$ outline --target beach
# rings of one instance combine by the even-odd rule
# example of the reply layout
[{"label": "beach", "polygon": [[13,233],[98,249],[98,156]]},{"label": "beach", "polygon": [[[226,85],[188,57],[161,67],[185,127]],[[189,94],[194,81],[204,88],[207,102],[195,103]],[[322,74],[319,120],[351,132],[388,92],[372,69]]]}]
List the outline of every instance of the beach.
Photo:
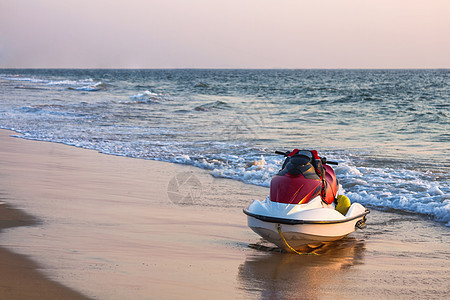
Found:
[{"label": "beach", "polygon": [[45,298],[50,299],[291,299],[353,299],[359,297],[370,299],[445,299],[449,293],[450,268],[449,229],[444,224],[432,221],[422,215],[392,210],[384,211],[370,210],[366,229],[355,232],[342,240],[325,246],[317,251],[317,257],[284,253],[263,241],[247,227],[242,209],[254,199],[264,199],[268,193],[267,188],[228,179],[212,177],[208,171],[190,166],[150,160],[101,154],[97,152],[56,143],[26,140],[11,136],[16,132],[0,130],[0,202],[0,247],[1,273],[0,298],[17,299]]},{"label": "beach", "polygon": [[[28,258],[10,251],[4,248],[0,248],[0,295],[2,299],[88,299],[88,298],[54,281],[49,279],[37,270],[41,267]],[[0,233],[2,229],[20,226],[31,226],[37,224],[37,220],[31,216],[18,210],[12,208],[3,203],[0,207]]]}]

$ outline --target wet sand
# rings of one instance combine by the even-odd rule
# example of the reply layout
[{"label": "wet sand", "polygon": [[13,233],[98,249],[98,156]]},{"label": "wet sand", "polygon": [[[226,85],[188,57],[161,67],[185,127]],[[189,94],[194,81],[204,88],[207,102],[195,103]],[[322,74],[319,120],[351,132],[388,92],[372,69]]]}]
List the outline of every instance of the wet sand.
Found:
[{"label": "wet sand", "polygon": [[[0,299],[81,299],[88,299],[88,298],[58,283],[47,278],[41,273],[38,270],[40,266],[25,256],[14,253],[4,248],[0,248]],[[20,226],[32,226],[38,224],[38,220],[22,211],[13,208],[3,202],[0,205],[0,232],[5,229]],[[2,199],[0,194],[0,201],[9,199]]]},{"label": "wet sand", "polygon": [[[327,245],[318,250],[319,256],[301,256],[280,252],[248,229],[242,210],[252,199],[263,199],[269,191],[265,188],[257,187],[230,180],[213,178],[205,171],[191,167],[159,162],[112,156],[60,144],[32,141],[9,137],[12,132],[0,129],[0,195],[8,205],[23,210],[41,221],[6,229],[0,233],[1,261],[14,262],[1,270],[27,264],[23,271],[59,287],[65,286],[91,298],[106,299],[351,299],[358,297],[369,299],[445,299],[449,293],[450,265],[449,228],[419,216],[404,213],[372,211],[368,218],[368,228],[354,233],[339,242]],[[0,291],[36,293],[36,286],[21,280],[17,283],[1,280]],[[59,298],[55,292],[45,299]],[[5,219],[5,213],[0,210],[0,221]]]}]

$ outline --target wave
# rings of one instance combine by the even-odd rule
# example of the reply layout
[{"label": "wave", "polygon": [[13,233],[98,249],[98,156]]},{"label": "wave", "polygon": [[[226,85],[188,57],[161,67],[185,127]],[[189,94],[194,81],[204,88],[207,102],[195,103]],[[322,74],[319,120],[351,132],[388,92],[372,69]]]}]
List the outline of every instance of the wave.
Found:
[{"label": "wave", "polygon": [[208,111],[215,110],[228,109],[231,107],[226,102],[220,101],[214,101],[216,102],[212,102],[201,105],[194,108],[194,110],[199,111]]},{"label": "wave", "polygon": [[96,82],[91,78],[75,80],[67,80],[69,79],[61,80],[53,80],[40,78],[30,77],[25,77],[18,75],[0,75],[0,79],[11,81],[27,82],[32,83],[38,84],[38,86],[18,86],[14,88],[21,89],[46,89],[41,86],[46,86],[50,87],[54,86],[58,87],[59,86],[67,88],[69,90],[90,91],[94,91],[105,90],[109,85],[104,83],[100,81]]},{"label": "wave", "polygon": [[50,81],[48,80],[30,77],[24,77],[20,75],[0,75],[0,79],[12,81],[21,81],[25,82],[42,83],[47,83]]},{"label": "wave", "polygon": [[151,92],[147,90],[142,93],[137,94],[129,97],[135,103],[159,103],[165,101],[169,101],[173,100],[169,97],[163,94],[159,94]]},{"label": "wave", "polygon": [[93,79],[89,78],[90,79],[74,80],[65,80],[53,81],[49,81],[45,84],[50,85],[56,85],[54,86],[60,85],[64,86],[71,85],[81,85],[94,82],[93,81]]},{"label": "wave", "polygon": [[209,88],[210,86],[208,84],[203,82],[200,82],[196,84],[193,86],[196,88]]},{"label": "wave", "polygon": [[106,90],[109,85],[102,82],[98,82],[93,84],[79,87],[68,87],[69,90],[90,91],[97,91]]},{"label": "wave", "polygon": [[100,81],[96,82],[93,79],[89,78],[88,79],[76,80],[67,80],[55,81],[51,81],[47,83],[46,84],[50,86],[61,86],[65,87],[69,90],[84,91],[97,91],[106,90],[109,85],[104,83]]},{"label": "wave", "polygon": [[353,200],[372,207],[398,209],[430,216],[434,220],[447,223],[450,227],[450,201],[449,190],[444,181],[436,180],[438,178],[448,178],[449,174],[426,171],[411,170],[399,168],[394,169],[389,167],[366,167],[343,164],[336,168],[336,173],[342,185],[343,191]]},{"label": "wave", "polygon": [[49,88],[36,87],[20,86],[15,86],[14,89],[32,90],[48,90]]}]

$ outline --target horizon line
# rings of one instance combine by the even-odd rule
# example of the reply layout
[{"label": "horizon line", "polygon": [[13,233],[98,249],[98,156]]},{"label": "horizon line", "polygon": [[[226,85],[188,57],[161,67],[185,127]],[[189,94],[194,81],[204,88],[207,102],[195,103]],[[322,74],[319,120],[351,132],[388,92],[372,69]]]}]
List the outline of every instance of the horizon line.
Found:
[{"label": "horizon line", "polygon": [[237,67],[233,68],[215,67],[158,67],[160,68],[152,67],[85,67],[0,67],[0,70],[450,70],[450,67],[413,67],[409,68],[401,67],[373,67],[369,68],[357,67],[350,67],[328,68],[324,67],[298,68],[279,68],[275,67],[271,68],[255,68]]}]

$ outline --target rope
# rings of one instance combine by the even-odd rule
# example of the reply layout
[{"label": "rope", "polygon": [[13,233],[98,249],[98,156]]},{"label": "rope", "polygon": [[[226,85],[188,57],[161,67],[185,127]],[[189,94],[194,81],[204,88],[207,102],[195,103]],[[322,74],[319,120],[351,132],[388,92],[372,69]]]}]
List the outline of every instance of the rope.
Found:
[{"label": "rope", "polygon": [[280,236],[284,242],[287,247],[293,252],[299,255],[320,255],[318,254],[313,252],[305,253],[299,252],[289,245],[284,236],[282,233],[281,228],[281,224],[278,224],[277,227],[278,232]]}]

